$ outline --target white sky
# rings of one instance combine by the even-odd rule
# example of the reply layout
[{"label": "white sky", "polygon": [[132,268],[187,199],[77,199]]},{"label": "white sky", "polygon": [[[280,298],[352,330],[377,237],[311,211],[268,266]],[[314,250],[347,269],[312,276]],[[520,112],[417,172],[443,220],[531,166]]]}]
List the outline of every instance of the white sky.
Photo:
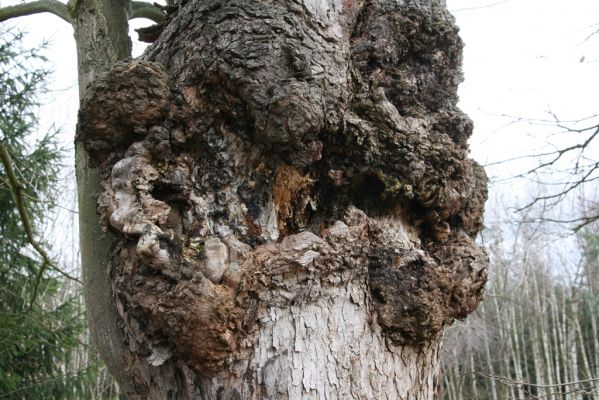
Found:
[{"label": "white sky", "polygon": [[[574,135],[553,135],[557,130],[554,126],[536,126],[526,122],[511,124],[514,119],[502,115],[535,119],[551,119],[550,111],[563,120],[575,120],[599,113],[597,97],[599,90],[599,34],[589,37],[592,32],[599,30],[599,0],[448,0],[448,7],[455,16],[465,43],[464,66],[465,81],[460,87],[460,106],[475,122],[475,131],[470,142],[472,156],[483,164],[548,150],[547,141],[557,145],[580,140]],[[538,193],[539,187],[526,180],[504,180],[509,177],[525,171],[537,165],[535,158],[488,167],[487,172],[497,183],[492,184],[488,208],[494,212],[487,214],[487,225],[515,217],[510,206],[522,205]],[[563,217],[568,211],[577,212],[576,205],[569,204],[551,211]],[[555,173],[544,176],[546,180],[556,181],[564,177]],[[599,158],[599,147],[596,142],[591,154],[595,161]],[[571,166],[571,162],[562,166]]]},{"label": "white sky", "polygon": [[[466,45],[464,53],[464,68],[465,81],[460,88],[461,106],[475,122],[475,134],[471,141],[472,151],[475,158],[481,161],[496,160],[499,155],[511,157],[525,134],[523,127],[498,131],[508,120],[493,117],[502,114],[534,118],[548,118],[547,111],[551,110],[563,119],[583,118],[599,111],[597,96],[599,85],[598,73],[599,65],[599,34],[585,41],[591,32],[599,29],[599,0],[510,0],[506,1],[484,0],[448,0],[448,8],[453,11],[461,30],[461,35]],[[484,4],[496,4],[486,8],[466,9]]]},{"label": "white sky", "polygon": [[[599,90],[599,33],[584,41],[594,31],[599,30],[599,0],[447,0],[448,7],[455,15],[465,44],[464,67],[465,82],[460,87],[460,105],[475,122],[475,131],[471,141],[472,156],[483,164],[534,152],[548,140],[554,129],[536,127],[526,123],[510,124],[511,119],[501,115],[546,119],[550,110],[564,120],[583,118],[599,112],[597,97]],[[50,86],[51,92],[42,100],[45,104],[39,113],[42,130],[53,123],[62,128],[65,144],[72,147],[78,101],[76,85],[76,56],[71,27],[55,16],[40,15],[22,18],[17,24],[31,33],[26,40],[29,45],[40,43],[43,38],[50,40],[51,45],[46,53],[54,73]],[[492,186],[491,206],[501,197],[509,206],[532,189],[523,181],[510,181],[505,184]],[[489,174],[499,180],[523,171],[531,160],[487,169]],[[0,0],[0,7],[18,2],[13,0]],[[137,27],[148,24],[144,21],[134,21]],[[60,243],[75,243],[73,238]],[[137,45],[137,54],[142,47]]]}]

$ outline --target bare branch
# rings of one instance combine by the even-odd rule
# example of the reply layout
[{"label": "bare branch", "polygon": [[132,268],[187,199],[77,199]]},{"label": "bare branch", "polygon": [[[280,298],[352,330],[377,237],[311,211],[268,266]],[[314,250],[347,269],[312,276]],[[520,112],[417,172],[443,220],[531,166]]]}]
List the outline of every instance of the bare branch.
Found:
[{"label": "bare branch", "polygon": [[[584,41],[586,42],[587,41],[592,37],[597,34],[599,34],[599,29],[598,29],[594,31],[587,36]],[[590,27],[595,27],[595,26],[599,25],[599,24],[595,24]]]},{"label": "bare branch", "polygon": [[451,10],[449,11],[453,13],[458,12],[467,11],[494,7],[508,2],[511,0],[505,0],[501,1],[489,4],[478,6],[463,8],[459,9]]},{"label": "bare branch", "polygon": [[[584,151],[599,134],[599,124],[595,124],[584,128],[574,128],[565,126],[563,121],[561,121],[553,114],[555,121],[541,120],[535,120],[545,123],[549,123],[562,129],[564,133],[583,133],[592,131],[589,137],[581,143],[551,151],[514,157],[486,164],[485,167],[508,163],[509,162],[525,159],[537,158],[549,156],[553,156],[553,159],[542,163],[538,166],[517,176],[519,177],[532,173],[543,168],[554,164],[566,154],[578,149]],[[586,118],[581,120],[572,122],[581,122],[590,118]],[[597,117],[594,114],[592,118]],[[533,122],[532,120],[528,122]]]},{"label": "bare branch", "polygon": [[29,307],[27,312],[32,308],[37,296],[38,291],[42,276],[48,266],[55,270],[64,276],[79,283],[82,283],[77,278],[73,277],[59,268],[53,263],[48,255],[41,245],[34,239],[32,226],[26,209],[22,191],[22,185],[17,179],[13,169],[11,157],[4,143],[0,142],[0,160],[3,166],[8,179],[9,186],[18,210],[23,227],[28,241],[42,259],[42,263],[35,278],[34,288]]},{"label": "bare branch", "polygon": [[472,371],[472,374],[481,376],[498,381],[504,384],[517,387],[525,386],[529,387],[544,388],[556,388],[563,387],[572,386],[589,383],[598,382],[599,378],[593,378],[582,380],[553,384],[535,384],[527,382],[522,382],[511,379],[507,377],[498,376],[476,371]]},{"label": "bare branch", "polygon": [[[502,113],[502,114],[487,113],[488,115],[496,117],[509,118],[512,120],[507,124],[522,123],[527,123],[538,126],[555,126],[556,118],[556,114],[553,112],[547,112],[552,117],[551,119],[539,118],[531,118],[515,115]],[[599,113],[596,113],[583,118],[566,120],[558,119],[561,124],[569,123],[567,124],[576,124],[591,120],[599,116]]]},{"label": "bare branch", "polygon": [[591,224],[599,219],[599,214],[596,215],[588,216],[577,217],[579,218],[564,219],[552,218],[544,216],[539,218],[531,218],[522,220],[523,223],[536,223],[547,222],[559,224],[576,224],[571,228],[574,233],[578,232],[586,226]]},{"label": "bare branch", "polygon": [[140,18],[146,18],[151,20],[157,23],[162,23],[165,19],[166,15],[162,8],[157,5],[156,3],[152,4],[146,2],[140,1],[132,1],[132,12],[129,19]]},{"label": "bare branch", "polygon": [[70,24],[73,22],[72,16],[66,5],[56,0],[40,0],[32,2],[23,3],[13,6],[9,6],[0,8],[0,22],[2,22],[13,18],[47,12],[55,15],[59,17]]},{"label": "bare branch", "polygon": [[[594,114],[582,119],[563,121],[554,112],[549,112],[550,117],[546,119],[529,119],[504,115],[502,116],[514,118],[514,122],[526,122],[538,126],[550,126],[560,129],[555,135],[561,135],[570,141],[576,140],[575,144],[557,145],[547,142],[553,149],[534,151],[526,155],[513,157],[496,162],[489,163],[485,166],[493,166],[525,159],[537,160],[537,165],[510,177],[499,180],[494,180],[495,183],[508,181],[519,178],[524,179],[546,186],[553,186],[555,190],[546,195],[539,195],[525,205],[514,211],[520,212],[539,204],[546,206],[553,206],[559,203],[572,194],[575,190],[579,190],[589,183],[599,181],[599,163],[594,155],[596,145],[599,140],[599,124],[597,120],[598,114]],[[580,219],[558,218],[552,219],[545,216],[535,220],[558,223],[571,223],[572,232],[577,232],[585,226],[599,220],[599,210],[592,210]],[[550,180],[552,182],[547,182],[548,173],[552,173]]]},{"label": "bare branch", "polygon": [[595,170],[599,169],[599,163],[596,163],[593,167],[586,172],[581,178],[569,184],[560,192],[549,195],[536,197],[535,199],[526,205],[516,210],[517,211],[521,211],[525,209],[529,208],[539,202],[548,200],[561,199],[573,190],[585,183],[591,181],[590,177]]}]

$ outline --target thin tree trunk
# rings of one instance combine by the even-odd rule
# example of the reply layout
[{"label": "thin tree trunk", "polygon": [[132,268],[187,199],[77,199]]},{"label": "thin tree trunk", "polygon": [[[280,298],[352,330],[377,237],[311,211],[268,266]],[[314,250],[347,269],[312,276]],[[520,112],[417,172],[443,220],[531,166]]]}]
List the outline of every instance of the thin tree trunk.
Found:
[{"label": "thin tree trunk", "polygon": [[526,321],[521,326],[520,330],[521,334],[518,335],[519,341],[519,351],[521,351],[523,375],[524,382],[533,382],[530,372],[530,362],[529,349],[531,345],[530,340],[530,328],[529,315],[525,312],[529,311],[524,306],[529,298],[525,295],[520,298],[520,303],[518,306],[519,321]]},{"label": "thin tree trunk", "polygon": [[551,344],[549,340],[547,332],[551,327],[549,324],[549,311],[546,304],[547,300],[547,294],[544,289],[539,284],[537,275],[534,275],[533,283],[538,294],[535,298],[536,315],[538,315],[538,319],[540,323],[540,329],[541,345],[544,363],[544,371],[547,383],[557,382],[551,357]]},{"label": "thin tree trunk", "polygon": [[[578,341],[578,346],[575,347],[580,351],[584,368],[583,379],[590,379],[593,375],[593,371],[589,362],[590,358],[589,355],[593,352],[592,346],[588,346],[588,344],[585,340],[580,323],[580,315],[577,315],[574,328],[576,333],[576,338]],[[580,313],[580,309],[578,312]]]},{"label": "thin tree trunk", "polygon": [[[548,289],[550,290],[548,302],[548,311],[552,322],[551,326],[550,353],[553,357],[553,363],[555,370],[555,379],[554,384],[564,382],[566,378],[563,374],[563,366],[561,361],[562,351],[562,340],[560,332],[560,327],[561,323],[557,309],[557,299],[555,293],[556,289],[552,287]],[[555,389],[558,393],[562,391],[562,387]]]},{"label": "thin tree trunk", "polygon": [[[576,382],[580,380],[580,367],[578,357],[578,349],[576,343],[576,336],[578,313],[578,302],[579,300],[574,297],[574,293],[572,293],[572,303],[568,310],[566,307],[566,299],[564,299],[564,313],[569,315],[568,321],[569,321],[567,333],[568,350],[570,361],[570,371],[569,382]],[[578,392],[574,397],[576,399],[581,399],[581,396]],[[572,288],[570,291],[575,292]]]},{"label": "thin tree trunk", "polygon": [[[544,370],[544,360],[541,355],[543,351],[542,346],[542,333],[542,325],[540,322],[541,316],[545,314],[539,312],[538,307],[538,298],[539,294],[537,285],[531,287],[527,282],[527,299],[532,305],[532,310],[531,314],[532,318],[530,329],[531,333],[531,340],[535,377],[534,384],[543,385],[546,383]],[[541,397],[546,395],[546,390],[542,387],[537,387],[537,395]]]},{"label": "thin tree trunk", "polygon": [[599,377],[599,328],[598,324],[599,316],[599,309],[594,302],[588,300],[586,301],[589,311],[589,315],[591,326],[591,331],[589,340],[592,344],[587,347],[594,348],[594,351],[589,353],[593,362],[595,369],[594,373],[594,377]]},{"label": "thin tree trunk", "polygon": [[[487,335],[484,340],[485,342],[485,358],[487,365],[488,371],[491,376],[495,376],[496,374],[493,362],[494,360],[491,356],[490,347],[489,343],[490,339]],[[494,379],[490,379],[491,392],[492,400],[498,400],[497,384]]]},{"label": "thin tree trunk", "polygon": [[[453,400],[457,399],[455,384],[456,371],[454,370],[449,373],[447,373],[443,374],[443,378],[445,382],[445,387],[446,389],[444,398],[448,400]],[[451,368],[454,369],[454,367]]]},{"label": "thin tree trunk", "polygon": [[[502,355],[499,364],[499,375],[506,377],[511,376],[511,369],[512,359],[510,350],[511,346],[509,338],[510,327],[509,326],[510,318],[500,314],[505,312],[500,307],[496,296],[493,300],[498,318],[502,321],[504,320],[508,323],[504,324],[502,323],[498,324],[498,331],[500,347]],[[507,396],[511,398],[516,398],[517,394],[512,385],[505,385],[500,391],[502,394],[504,390],[507,392]]]},{"label": "thin tree trunk", "polygon": [[[106,274],[110,250],[115,241],[115,237],[100,225],[97,212],[97,200],[101,187],[101,172],[89,158],[80,141],[75,140],[76,168],[78,194],[80,247],[88,323],[93,341],[105,362],[125,393],[132,390],[128,376],[123,373],[123,359],[126,349],[115,306],[112,299],[110,279]],[[128,34],[128,16],[127,12],[130,2],[125,0],[79,0],[73,24],[78,56],[78,77],[80,98],[83,99],[88,87],[93,83],[97,76],[107,70],[118,61],[131,56],[131,44]]]},{"label": "thin tree trunk", "polygon": [[476,370],[475,369],[474,354],[471,354],[469,358],[470,364],[470,373],[467,378],[471,380],[472,389],[472,393],[475,399],[476,398],[480,398],[478,392],[476,375],[475,377],[472,373]]},{"label": "thin tree trunk", "polygon": [[[519,333],[521,333],[516,320],[516,311],[519,307],[509,307],[507,310],[508,314],[507,318],[510,323],[507,328],[510,339],[509,341],[510,349],[514,367],[514,374],[517,381],[525,383],[522,371],[522,366],[524,365],[521,360],[522,354],[519,343]],[[523,390],[519,390],[517,399],[527,394]]]}]

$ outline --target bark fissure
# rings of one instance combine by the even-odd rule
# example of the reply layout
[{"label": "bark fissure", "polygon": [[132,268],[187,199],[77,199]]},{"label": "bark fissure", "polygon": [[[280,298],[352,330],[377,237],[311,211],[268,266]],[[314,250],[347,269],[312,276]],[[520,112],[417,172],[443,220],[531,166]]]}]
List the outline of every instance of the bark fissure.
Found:
[{"label": "bark fissure", "polygon": [[473,126],[456,106],[462,48],[454,23],[441,2],[354,1],[189,1],[180,3],[159,38],[142,59],[120,63],[97,79],[86,95],[79,116],[79,140],[103,175],[99,209],[104,226],[119,237],[109,262],[112,288],[129,350],[123,366],[134,382],[133,398],[294,398],[432,398],[437,387],[438,351],[443,328],[477,308],[486,278],[486,256],[471,239],[480,230],[486,191],[485,171],[467,157],[467,140]]}]

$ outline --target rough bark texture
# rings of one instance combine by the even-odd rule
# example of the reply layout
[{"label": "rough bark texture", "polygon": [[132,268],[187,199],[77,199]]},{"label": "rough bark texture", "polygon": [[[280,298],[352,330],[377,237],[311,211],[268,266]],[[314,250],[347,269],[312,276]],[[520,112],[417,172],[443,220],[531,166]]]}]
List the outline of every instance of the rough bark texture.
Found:
[{"label": "rough bark texture", "polygon": [[486,278],[486,256],[471,239],[480,229],[486,191],[484,170],[467,158],[471,121],[456,108],[462,45],[443,1],[241,0],[189,0],[179,4],[179,10],[143,59],[120,63],[96,80],[85,96],[80,113],[78,138],[103,176],[99,210],[103,224],[120,238],[112,250],[108,269],[128,351],[122,363],[133,384],[131,399],[248,399],[351,398],[432,399],[437,386],[438,352],[443,328],[477,308]]}]

